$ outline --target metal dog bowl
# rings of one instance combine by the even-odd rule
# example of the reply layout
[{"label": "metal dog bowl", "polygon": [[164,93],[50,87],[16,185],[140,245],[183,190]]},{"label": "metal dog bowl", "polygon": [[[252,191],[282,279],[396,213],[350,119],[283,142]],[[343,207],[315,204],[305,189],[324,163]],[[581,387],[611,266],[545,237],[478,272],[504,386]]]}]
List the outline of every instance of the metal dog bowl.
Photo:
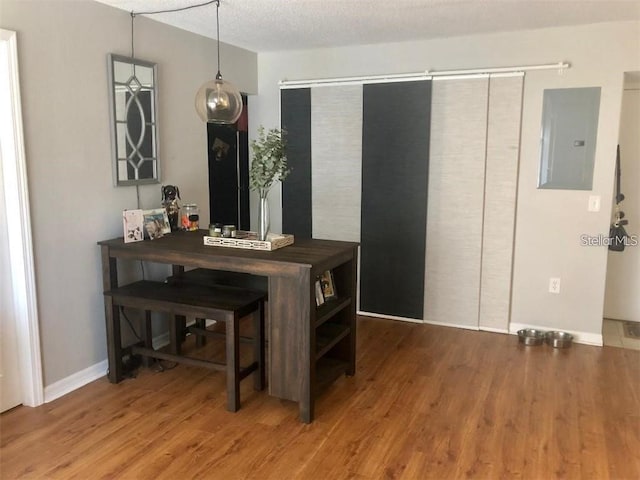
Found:
[{"label": "metal dog bowl", "polygon": [[541,345],[543,343],[545,336],[545,332],[535,329],[522,329],[517,332],[519,342],[529,346],[537,345]]},{"label": "metal dog bowl", "polygon": [[545,334],[545,340],[547,344],[555,348],[567,348],[571,346],[573,339],[573,335],[565,332],[557,331],[550,331]]}]

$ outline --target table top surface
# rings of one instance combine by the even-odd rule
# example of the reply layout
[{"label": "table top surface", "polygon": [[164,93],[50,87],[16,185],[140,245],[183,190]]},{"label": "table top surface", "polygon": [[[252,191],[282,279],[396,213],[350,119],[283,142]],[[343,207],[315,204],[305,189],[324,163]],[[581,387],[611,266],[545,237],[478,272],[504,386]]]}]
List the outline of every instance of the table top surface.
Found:
[{"label": "table top surface", "polygon": [[136,242],[125,243],[122,237],[98,242],[99,245],[109,247],[111,257],[125,256],[145,258],[161,255],[172,255],[192,259],[217,257],[224,260],[257,261],[264,263],[292,264],[311,267],[323,263],[332,258],[346,256],[353,256],[358,243],[328,240],[310,239],[295,239],[294,244],[272,251],[264,251],[225,247],[204,245],[203,237],[209,234],[206,229],[193,232],[173,232],[155,240],[147,240]]}]

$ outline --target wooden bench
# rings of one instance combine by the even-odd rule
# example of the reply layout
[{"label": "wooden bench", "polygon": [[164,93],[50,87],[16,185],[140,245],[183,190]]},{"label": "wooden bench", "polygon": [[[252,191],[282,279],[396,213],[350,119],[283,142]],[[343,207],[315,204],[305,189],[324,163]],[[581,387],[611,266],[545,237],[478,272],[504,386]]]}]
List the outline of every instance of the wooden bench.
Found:
[{"label": "wooden bench", "polygon": [[[235,287],[216,285],[198,285],[186,283],[167,283],[143,280],[105,292],[105,295],[112,297],[114,305],[145,310],[144,345],[135,345],[131,347],[132,354],[182,363],[194,366],[226,371],[227,395],[227,410],[235,412],[240,408],[240,381],[255,371],[254,388],[260,390],[265,388],[264,313],[264,293]],[[181,355],[175,325],[170,328],[172,352],[163,352],[154,350],[151,343],[151,311],[162,311],[171,314],[173,318],[191,316],[197,319],[213,319],[217,321],[225,322],[226,362],[222,363]],[[240,338],[239,327],[240,320],[253,313],[254,325],[254,336],[253,340],[254,362],[246,368],[240,368],[239,349]],[[203,336],[209,334],[205,331],[196,333]]]},{"label": "wooden bench", "polygon": [[[189,284],[205,286],[218,285],[223,285],[253,290],[264,294],[265,310],[268,311],[268,277],[258,276],[245,273],[207,269],[203,268],[195,268],[167,277],[166,282],[170,284]],[[187,326],[185,316],[177,316],[174,323],[176,330],[175,335],[177,340],[176,353],[180,352],[180,345],[186,338],[187,333],[196,334],[196,346],[206,345],[206,337],[224,336],[223,332],[206,330],[206,318],[196,318],[195,326]],[[253,341],[242,336],[240,342]]]}]

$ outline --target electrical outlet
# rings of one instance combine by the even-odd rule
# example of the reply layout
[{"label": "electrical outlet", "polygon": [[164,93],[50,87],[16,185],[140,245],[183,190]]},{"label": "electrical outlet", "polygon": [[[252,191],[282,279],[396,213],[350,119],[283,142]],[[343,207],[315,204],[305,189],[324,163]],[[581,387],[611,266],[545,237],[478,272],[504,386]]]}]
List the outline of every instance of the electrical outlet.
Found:
[{"label": "electrical outlet", "polygon": [[552,277],[549,281],[549,291],[550,293],[559,294],[560,292],[560,278],[556,278]]}]

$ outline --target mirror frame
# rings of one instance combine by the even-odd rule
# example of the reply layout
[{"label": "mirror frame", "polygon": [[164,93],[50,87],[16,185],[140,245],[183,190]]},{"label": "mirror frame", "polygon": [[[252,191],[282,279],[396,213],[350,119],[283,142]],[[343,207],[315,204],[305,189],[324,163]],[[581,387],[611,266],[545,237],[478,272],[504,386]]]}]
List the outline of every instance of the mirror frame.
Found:
[{"label": "mirror frame", "polygon": [[[112,153],[112,162],[113,182],[114,186],[124,186],[160,183],[161,177],[159,154],[158,127],[158,85],[157,64],[155,63],[115,54],[108,54],[108,75]],[[152,90],[150,110],[152,117],[149,122],[145,121],[147,125],[151,124],[151,151],[156,155],[146,158],[155,163],[152,177],[138,179],[132,178],[120,179],[119,162],[123,160],[118,155],[118,141],[124,141],[131,145],[130,139],[118,139],[118,123],[124,123],[116,118],[116,86],[126,85],[121,82],[117,82],[115,78],[115,69],[114,64],[118,62],[138,66],[152,69],[152,87],[145,88],[146,91]]]}]

